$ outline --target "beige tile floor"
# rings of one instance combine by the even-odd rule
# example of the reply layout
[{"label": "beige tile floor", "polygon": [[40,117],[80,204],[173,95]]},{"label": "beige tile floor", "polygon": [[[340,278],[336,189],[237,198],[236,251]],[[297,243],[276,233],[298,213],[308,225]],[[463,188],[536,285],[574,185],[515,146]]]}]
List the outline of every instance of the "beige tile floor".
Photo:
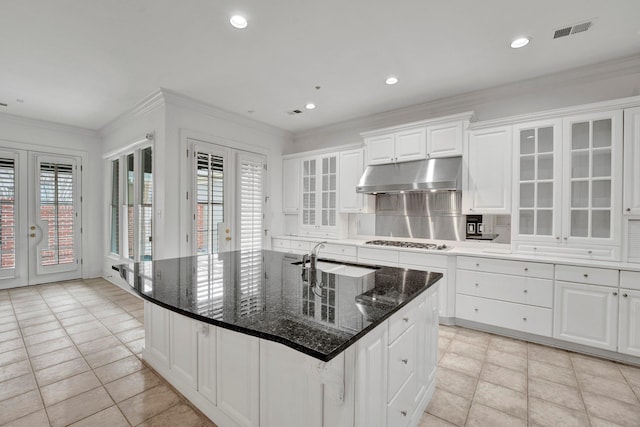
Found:
[{"label": "beige tile floor", "polygon": [[[142,303],[140,299],[101,279],[91,279],[0,291],[0,425],[37,427],[42,426],[215,426],[139,360],[144,338]],[[640,369],[603,360],[462,328],[442,326],[440,330],[439,366],[436,392],[419,426],[640,426]]]}]

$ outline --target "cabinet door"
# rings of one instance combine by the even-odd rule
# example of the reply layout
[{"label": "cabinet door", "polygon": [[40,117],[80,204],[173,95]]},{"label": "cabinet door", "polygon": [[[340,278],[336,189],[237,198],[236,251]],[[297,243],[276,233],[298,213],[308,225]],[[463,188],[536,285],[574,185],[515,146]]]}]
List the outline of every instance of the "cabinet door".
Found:
[{"label": "cabinet door", "polygon": [[395,138],[393,134],[385,135],[367,138],[365,140],[367,156],[367,164],[369,165],[390,163],[394,163],[395,151]]},{"label": "cabinet door", "polygon": [[618,296],[617,288],[556,281],[555,290],[554,319],[554,338],[605,349],[615,351],[617,346]]},{"label": "cabinet door", "polygon": [[620,308],[619,341],[619,352],[634,356],[640,357],[640,291],[633,290],[621,289]]},{"label": "cabinet door", "polygon": [[217,328],[216,341],[217,373],[217,396],[218,408],[223,411],[243,427],[259,426],[259,339],[222,328]]},{"label": "cabinet door", "polygon": [[622,162],[622,111],[613,111],[564,119],[564,150],[563,227],[563,241],[568,243],[616,245],[620,244],[621,222],[621,201],[622,191],[621,184],[622,172],[620,166]]},{"label": "cabinet door", "polygon": [[624,111],[624,200],[623,205],[625,214],[631,214],[636,215],[640,214],[640,114],[640,108],[633,108]]},{"label": "cabinet door", "polygon": [[313,362],[310,357],[277,343],[265,340],[260,340],[260,426],[295,427],[303,426],[316,427],[322,427],[323,391],[323,385],[315,375],[309,370],[320,362]]},{"label": "cabinet door", "polygon": [[467,154],[468,172],[464,175],[466,179],[462,186],[467,190],[463,192],[463,209],[464,213],[510,214],[511,210],[511,126],[498,128],[472,131],[469,136]]},{"label": "cabinet door", "polygon": [[358,213],[363,211],[364,205],[364,194],[356,193],[355,189],[361,176],[362,176],[364,167],[364,155],[362,149],[344,151],[340,153],[339,194],[339,211],[347,213],[352,212]]},{"label": "cabinet door", "polygon": [[427,147],[428,158],[457,156],[462,155],[463,145],[463,122],[459,121],[458,122],[429,126],[426,131]]},{"label": "cabinet door", "polygon": [[302,159],[302,210],[301,223],[303,227],[310,226],[314,226],[318,224],[317,213],[318,184],[317,181],[317,160],[314,158],[310,159]]},{"label": "cabinet door", "polygon": [[318,203],[320,210],[319,214],[321,227],[336,227],[337,223],[338,193],[338,155],[333,155],[320,158],[320,173],[319,177],[320,183],[320,199]]},{"label": "cabinet door", "polygon": [[144,302],[145,347],[144,352],[149,354],[153,360],[153,366],[160,364],[160,368],[164,367],[168,369],[170,365],[170,340],[169,311],[152,303]]},{"label": "cabinet door", "polygon": [[282,176],[283,182],[283,213],[298,213],[300,201],[300,184],[301,180],[300,169],[300,164],[301,160],[296,158],[291,159],[283,159],[283,166]]},{"label": "cabinet door", "polygon": [[356,344],[356,368],[355,427],[386,427],[387,411],[387,374],[388,338],[387,321],[383,323],[361,338]]},{"label": "cabinet door", "polygon": [[169,312],[170,316],[171,362],[171,369],[177,379],[182,385],[188,389],[197,389],[197,335],[195,327],[197,323],[193,320],[185,316],[173,312]]},{"label": "cabinet door", "polygon": [[395,152],[394,161],[400,162],[424,159],[426,158],[426,128],[419,128],[421,129],[416,129],[397,132],[395,136]]},{"label": "cabinet door", "polygon": [[199,327],[200,329],[197,334],[197,367],[198,365],[197,386],[198,392],[208,400],[215,405],[217,404],[216,392],[217,392],[216,386],[217,382],[216,376],[217,372],[216,337],[217,328],[211,325],[202,323]]},{"label": "cabinet door", "polygon": [[561,218],[562,165],[561,120],[516,125],[514,129],[514,154],[513,161],[515,186],[513,190],[514,201],[513,232],[514,240],[530,240],[556,242],[561,242]]}]

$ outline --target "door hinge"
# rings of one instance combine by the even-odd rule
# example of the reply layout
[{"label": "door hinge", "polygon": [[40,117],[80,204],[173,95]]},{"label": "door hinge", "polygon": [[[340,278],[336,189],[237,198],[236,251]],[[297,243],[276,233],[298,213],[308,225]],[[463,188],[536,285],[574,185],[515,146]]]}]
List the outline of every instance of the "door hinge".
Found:
[{"label": "door hinge", "polygon": [[268,277],[267,272],[264,273],[264,278],[267,279]]},{"label": "door hinge", "polygon": [[82,235],[83,231],[83,227],[80,227],[80,232]]},{"label": "door hinge", "polygon": [[186,192],[186,200],[189,200],[189,192]]},{"label": "door hinge", "polygon": [[189,157],[189,151],[187,148],[186,153],[187,157]]},{"label": "door hinge", "polygon": [[187,233],[186,237],[186,241],[188,244],[189,240],[189,236]]},{"label": "door hinge", "polygon": [[82,204],[83,200],[83,196],[80,196],[80,201]]},{"label": "door hinge", "polygon": [[81,164],[80,167],[81,173],[83,171],[83,167]]},{"label": "door hinge", "polygon": [[268,170],[268,169],[266,162],[263,166],[265,171]]},{"label": "door hinge", "polygon": [[82,266],[83,262],[83,259],[80,259],[80,263]]}]

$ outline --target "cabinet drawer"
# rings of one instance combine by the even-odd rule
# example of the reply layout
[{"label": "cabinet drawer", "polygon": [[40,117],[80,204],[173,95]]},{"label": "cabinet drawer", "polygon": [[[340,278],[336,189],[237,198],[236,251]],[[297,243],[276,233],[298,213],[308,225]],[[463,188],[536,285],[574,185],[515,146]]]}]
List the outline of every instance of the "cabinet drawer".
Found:
[{"label": "cabinet drawer", "polygon": [[581,283],[617,287],[618,285],[618,270],[614,270],[598,268],[562,265],[556,265],[555,280]]},{"label": "cabinet drawer", "polygon": [[534,262],[501,260],[488,258],[459,257],[457,261],[457,267],[460,269],[498,273],[513,275],[551,279],[553,278],[553,264],[538,263]]},{"label": "cabinet drawer", "polygon": [[307,252],[310,250],[310,244],[308,241],[292,240],[291,243],[291,249]]},{"label": "cabinet drawer", "polygon": [[272,241],[272,248],[275,250],[287,250],[291,248],[291,241],[287,239],[273,238]]},{"label": "cabinet drawer", "polygon": [[640,272],[632,271],[620,271],[620,287],[629,289],[640,290]]},{"label": "cabinet drawer", "polygon": [[545,279],[517,276],[504,275],[466,270],[458,270],[457,275],[456,292],[463,294],[506,301],[551,308],[553,303],[553,281],[550,279]]},{"label": "cabinet drawer", "polygon": [[324,253],[334,255],[344,256],[351,257],[357,257],[357,250],[355,246],[345,245],[338,244],[326,243],[324,247],[320,250],[320,254]]},{"label": "cabinet drawer", "polygon": [[417,298],[408,305],[390,317],[388,326],[389,330],[389,338],[388,336],[389,343],[393,343],[402,333],[415,323],[418,314],[417,303],[421,298]]},{"label": "cabinet drawer", "polygon": [[419,270],[428,270],[432,268],[440,268],[447,269],[447,256],[445,255],[428,254],[411,252],[399,251],[398,256],[399,264],[402,266],[407,266]]},{"label": "cabinet drawer", "polygon": [[414,372],[416,361],[416,325],[411,325],[402,335],[389,346],[388,373],[388,389],[387,402],[391,401],[407,378]]},{"label": "cabinet drawer", "polygon": [[459,318],[486,324],[530,333],[543,336],[551,336],[552,330],[552,310],[550,309],[508,302],[465,295],[456,294],[456,316]]},{"label": "cabinet drawer", "polygon": [[394,266],[398,266],[398,252],[393,250],[379,249],[368,248],[364,247],[360,247],[358,250],[358,261],[373,262],[380,265]]},{"label": "cabinet drawer", "polygon": [[400,427],[404,427],[408,426],[411,420],[411,416],[415,405],[414,401],[416,389],[416,375],[414,374],[409,377],[393,400],[388,404],[387,417],[387,426]]}]

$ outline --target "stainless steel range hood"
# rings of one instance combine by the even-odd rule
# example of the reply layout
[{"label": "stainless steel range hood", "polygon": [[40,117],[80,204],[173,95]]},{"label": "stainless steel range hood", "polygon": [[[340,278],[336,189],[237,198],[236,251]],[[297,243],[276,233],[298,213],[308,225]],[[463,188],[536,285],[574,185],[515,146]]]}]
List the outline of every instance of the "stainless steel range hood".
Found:
[{"label": "stainless steel range hood", "polygon": [[461,190],[461,181],[462,157],[450,157],[389,164],[368,166],[362,176],[356,188],[357,193],[388,193],[406,191],[446,191]]}]

